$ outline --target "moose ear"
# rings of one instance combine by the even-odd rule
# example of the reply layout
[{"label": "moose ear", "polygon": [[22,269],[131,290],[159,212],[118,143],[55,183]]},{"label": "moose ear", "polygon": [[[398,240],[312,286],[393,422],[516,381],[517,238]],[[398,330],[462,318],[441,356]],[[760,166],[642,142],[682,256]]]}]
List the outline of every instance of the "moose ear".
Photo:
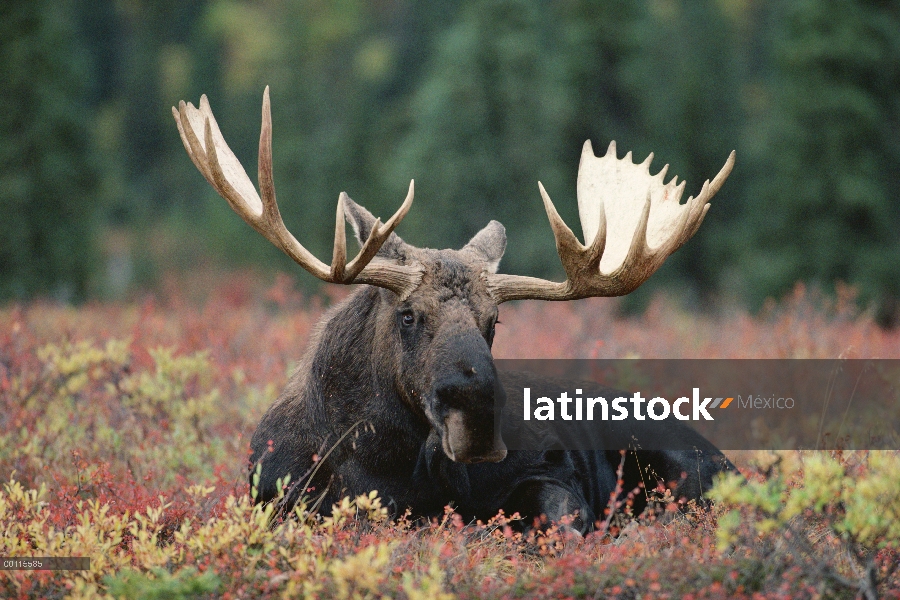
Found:
[{"label": "moose ear", "polygon": [[486,270],[492,273],[496,273],[501,259],[505,251],[507,239],[504,226],[497,221],[493,220],[473,237],[461,251],[469,254],[477,260],[485,263]]},{"label": "moose ear", "polygon": [[[367,209],[353,201],[349,196],[345,196],[344,207],[345,216],[349,221],[354,231],[357,241],[361,248],[368,238],[375,223],[376,219]],[[385,258],[400,260],[404,260],[406,253],[404,249],[405,243],[397,234],[391,233],[376,255]]]}]

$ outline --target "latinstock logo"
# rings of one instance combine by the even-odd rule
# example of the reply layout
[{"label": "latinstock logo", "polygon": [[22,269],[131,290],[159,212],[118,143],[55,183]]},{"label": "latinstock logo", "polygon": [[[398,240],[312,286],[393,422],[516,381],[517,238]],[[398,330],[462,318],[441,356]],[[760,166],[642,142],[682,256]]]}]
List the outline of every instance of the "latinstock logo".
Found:
[{"label": "latinstock logo", "polygon": [[[605,397],[584,397],[582,388],[576,389],[573,397],[564,391],[554,400],[546,396],[538,397],[532,403],[532,390],[527,386],[523,390],[523,420],[553,421],[559,419],[564,421],[623,420],[630,418],[638,420],[664,420],[672,416],[679,420],[715,420],[710,410],[725,409],[733,405],[736,396],[722,397],[701,397],[700,388],[694,387],[690,397],[682,396],[672,402],[663,397],[657,396],[647,400],[640,392],[635,392],[631,397],[619,396],[608,401]],[[739,394],[734,406],[756,409],[766,408],[789,409],[794,407],[794,398],[773,396],[768,397],[750,394],[745,398]]]},{"label": "latinstock logo", "polygon": [[896,417],[900,394],[900,360],[838,359],[629,359],[497,360],[498,372],[503,375],[507,393],[493,406],[503,423],[502,433],[509,449],[518,450],[560,446],[568,449],[609,451],[624,448],[688,451],[694,448],[697,433],[718,448],[732,450],[895,450],[900,448],[900,424]]}]

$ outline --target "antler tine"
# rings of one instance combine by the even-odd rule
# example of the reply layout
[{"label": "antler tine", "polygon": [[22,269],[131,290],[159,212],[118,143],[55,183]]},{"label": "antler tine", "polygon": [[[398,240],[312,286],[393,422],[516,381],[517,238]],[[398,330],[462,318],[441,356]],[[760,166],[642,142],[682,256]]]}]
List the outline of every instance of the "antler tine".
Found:
[{"label": "antler tine", "polygon": [[[214,183],[206,167],[205,160],[205,154],[191,127],[183,127],[182,122],[188,123],[188,118],[186,113],[187,107],[184,101],[180,101],[178,110],[172,106],[172,110],[180,136],[186,151],[195,166],[213,187]],[[203,155],[202,160],[199,155]]]},{"label": "antler tine", "polygon": [[710,199],[717,193],[730,174],[734,166],[736,157],[736,152],[733,150],[723,166],[710,184],[708,201]]},{"label": "antler tine", "polygon": [[644,205],[627,254],[619,270],[625,272],[633,269],[638,265],[647,261],[651,254],[651,251],[646,241],[648,224],[651,205],[651,193],[648,191]]},{"label": "antler tine", "polygon": [[347,265],[347,277],[353,279],[361,272],[367,263],[371,260],[393,231],[406,215],[410,209],[414,198],[414,180],[411,180],[408,193],[403,203],[392,217],[385,224],[381,223],[380,219],[376,221],[367,239],[356,258]]},{"label": "antler tine", "polygon": [[333,255],[331,267],[331,276],[333,280],[338,281],[344,280],[345,276],[347,250],[346,243],[344,204],[348,194],[341,192],[338,199],[336,214],[334,243],[333,248]]},{"label": "antler tine", "polygon": [[572,277],[578,270],[578,258],[585,248],[576,237],[560,216],[541,182],[538,182],[539,190],[543,199],[544,205],[554,236],[558,253],[567,276]]},{"label": "antler tine", "polygon": [[[386,261],[372,261],[379,249],[409,210],[412,202],[413,189],[411,184],[406,200],[386,225],[376,224],[359,254],[348,264],[346,260],[345,218],[343,209],[345,194],[341,194],[338,201],[333,255],[330,267],[318,259],[296,240],[284,225],[276,200],[272,166],[272,126],[268,85],[263,96],[258,168],[260,194],[258,193],[238,160],[226,143],[219,129],[205,95],[201,97],[200,108],[180,101],[178,109],[173,108],[173,114],[185,148],[194,164],[212,186],[246,222],[310,273],[325,281],[344,284],[359,282],[387,288],[404,298],[419,285],[422,275],[422,267],[391,264]],[[196,133],[200,130],[204,131],[202,140]]]},{"label": "antler tine", "polygon": [[319,278],[328,281],[329,271],[324,263],[320,261],[298,242],[294,236],[285,227],[277,205],[272,177],[271,152],[271,127],[266,127],[265,115],[260,142],[261,149],[266,145],[267,153],[261,153],[259,163],[260,188],[262,192],[261,209],[259,214],[252,212],[230,183],[220,163],[210,120],[206,120],[205,129],[206,145],[208,149],[208,164],[215,182],[215,188],[245,221],[309,272]]},{"label": "antler tine", "polygon": [[[326,264],[318,259],[297,241],[284,224],[278,205],[274,185],[272,149],[272,131],[271,110],[268,85],[263,95],[258,160],[258,176],[261,200],[261,218],[256,219],[262,227],[253,227],[305,269],[318,278],[326,281],[339,282],[330,278],[331,271]],[[220,133],[220,138],[225,142]],[[239,213],[246,220],[243,214]]]},{"label": "antler tine", "polygon": [[[582,245],[561,218],[542,185],[539,187],[556,241],[557,249],[567,277],[564,283],[556,283],[537,278],[498,274],[485,274],[485,280],[489,291],[498,303],[519,299],[567,300],[595,296],[617,296],[627,294],[639,286],[663,264],[667,257],[694,235],[707,213],[710,200],[721,187],[733,168],[735,157],[734,151],[712,182],[706,181],[700,193],[683,205],[678,204],[685,184],[676,184],[676,179],[663,183],[664,170],[653,177],[648,173],[652,154],[639,165],[632,163],[630,151],[623,159],[617,159],[614,141],[603,157],[596,157],[588,141],[585,145],[579,170],[579,210],[585,235],[595,237]],[[608,224],[615,228],[608,232]]]},{"label": "antler tine", "polygon": [[687,226],[681,242],[678,246],[679,247],[696,233],[705,218],[710,206],[709,202],[722,186],[732,171],[735,162],[736,154],[733,150],[726,161],[726,162],[711,182],[709,180],[705,181],[700,192],[694,200],[696,203],[696,213],[692,211],[691,225]]}]

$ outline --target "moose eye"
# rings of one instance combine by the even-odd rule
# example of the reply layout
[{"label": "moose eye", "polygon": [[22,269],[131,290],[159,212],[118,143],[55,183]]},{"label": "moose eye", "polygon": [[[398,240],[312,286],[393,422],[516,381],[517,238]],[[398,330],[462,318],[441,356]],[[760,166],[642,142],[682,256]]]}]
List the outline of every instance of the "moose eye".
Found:
[{"label": "moose eye", "polygon": [[415,317],[413,313],[409,312],[406,312],[401,315],[401,324],[405,327],[411,327],[415,322]]}]

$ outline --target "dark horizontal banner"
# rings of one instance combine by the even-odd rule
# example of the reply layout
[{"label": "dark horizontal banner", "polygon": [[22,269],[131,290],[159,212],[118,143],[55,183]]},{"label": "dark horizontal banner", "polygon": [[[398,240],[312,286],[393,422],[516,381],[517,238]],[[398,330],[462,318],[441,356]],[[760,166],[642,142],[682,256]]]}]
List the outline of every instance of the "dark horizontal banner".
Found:
[{"label": "dark horizontal banner", "polygon": [[900,450],[900,360],[718,360],[623,359],[619,360],[495,360],[506,393],[505,406],[495,406],[504,441],[510,450],[557,448],[576,450],[617,450],[627,448],[653,450],[684,450],[709,448],[709,444],[723,450],[798,450],[803,449]]}]

